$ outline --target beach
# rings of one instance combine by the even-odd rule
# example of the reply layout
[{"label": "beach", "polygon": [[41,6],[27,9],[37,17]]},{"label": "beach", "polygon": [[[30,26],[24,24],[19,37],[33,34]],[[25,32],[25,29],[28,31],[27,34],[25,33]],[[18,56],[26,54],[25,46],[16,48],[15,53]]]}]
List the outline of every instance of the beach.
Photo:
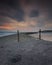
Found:
[{"label": "beach", "polygon": [[18,43],[18,38],[16,34],[12,35],[6,36],[3,37],[0,37],[0,65],[52,65],[52,42],[50,41],[40,40],[30,36],[26,35],[21,35],[19,36],[20,38]]}]

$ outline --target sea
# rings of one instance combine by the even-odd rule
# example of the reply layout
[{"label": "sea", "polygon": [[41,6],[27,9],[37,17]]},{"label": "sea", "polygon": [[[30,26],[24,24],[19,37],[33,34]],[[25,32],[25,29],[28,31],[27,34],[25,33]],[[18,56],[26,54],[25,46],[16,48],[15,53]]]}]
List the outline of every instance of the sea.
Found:
[{"label": "sea", "polygon": [[10,33],[6,32],[8,33],[4,32],[6,33],[0,33],[0,37],[8,36],[11,35],[16,34],[16,32],[14,33]]},{"label": "sea", "polygon": [[[52,41],[52,32],[48,33],[41,33],[41,39],[49,41]],[[16,32],[12,33],[0,33],[0,37],[2,37],[10,35],[16,34]],[[29,36],[35,37],[37,40],[39,38],[39,34],[32,34]]]},{"label": "sea", "polygon": [[[52,41],[52,32],[48,33],[41,33],[41,39],[49,41]],[[39,34],[32,34],[31,36],[37,38],[35,39],[39,39]]]}]

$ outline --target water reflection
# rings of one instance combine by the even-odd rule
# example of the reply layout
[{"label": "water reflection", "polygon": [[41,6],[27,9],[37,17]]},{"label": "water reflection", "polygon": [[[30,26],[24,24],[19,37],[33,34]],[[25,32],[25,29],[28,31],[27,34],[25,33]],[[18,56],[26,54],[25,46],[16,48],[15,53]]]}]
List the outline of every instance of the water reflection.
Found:
[{"label": "water reflection", "polygon": [[[52,41],[52,33],[41,33],[41,39],[45,40]],[[29,35],[34,37],[36,38],[39,38],[39,34],[31,34],[33,35]]]}]

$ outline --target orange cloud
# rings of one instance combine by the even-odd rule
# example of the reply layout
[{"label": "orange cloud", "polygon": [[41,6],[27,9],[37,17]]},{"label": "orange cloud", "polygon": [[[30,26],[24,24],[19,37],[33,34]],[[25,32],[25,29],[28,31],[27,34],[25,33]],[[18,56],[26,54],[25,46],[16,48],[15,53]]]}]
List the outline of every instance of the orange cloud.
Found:
[{"label": "orange cloud", "polygon": [[32,29],[32,27],[37,25],[37,22],[33,20],[26,21],[24,22],[25,21],[19,22],[13,19],[6,17],[4,21],[6,21],[7,18],[8,22],[5,22],[1,27],[0,25],[0,29],[13,30],[18,30],[16,29],[23,31],[21,30],[25,30],[28,31],[26,30],[31,31]]},{"label": "orange cloud", "polygon": [[5,26],[0,26],[0,29],[12,30],[16,29],[15,28],[9,25],[3,25]]}]

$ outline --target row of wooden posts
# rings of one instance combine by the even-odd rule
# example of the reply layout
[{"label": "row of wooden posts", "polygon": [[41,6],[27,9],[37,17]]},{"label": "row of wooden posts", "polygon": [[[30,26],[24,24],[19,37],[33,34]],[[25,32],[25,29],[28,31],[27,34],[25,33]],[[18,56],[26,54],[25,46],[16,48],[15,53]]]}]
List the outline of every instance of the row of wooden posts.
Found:
[{"label": "row of wooden posts", "polygon": [[[19,34],[20,36],[19,30],[17,30],[17,36],[18,38],[17,39],[19,43],[20,39]],[[41,40],[41,28],[38,33],[39,33],[39,40]]]}]

